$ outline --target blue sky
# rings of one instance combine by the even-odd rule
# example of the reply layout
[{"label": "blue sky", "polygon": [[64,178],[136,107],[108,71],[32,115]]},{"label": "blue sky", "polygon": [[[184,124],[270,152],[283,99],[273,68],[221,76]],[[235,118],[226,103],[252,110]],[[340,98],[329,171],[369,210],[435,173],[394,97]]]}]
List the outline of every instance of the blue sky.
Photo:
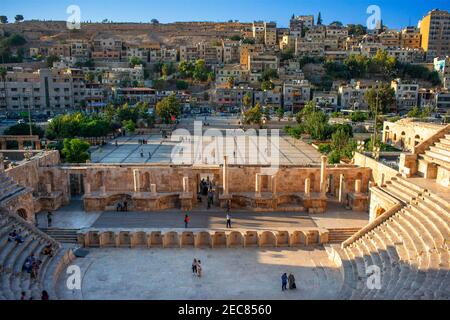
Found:
[{"label": "blue sky", "polygon": [[310,14],[316,15],[320,10],[325,24],[337,20],[341,21],[345,24],[350,23],[360,23],[365,24],[367,17],[366,10],[369,5],[378,5],[381,9],[383,22],[391,28],[398,28],[408,25],[410,20],[412,25],[417,25],[418,20],[430,10],[436,8],[450,10],[450,1],[446,0],[288,0],[127,0],[1,0],[0,7],[0,15],[7,15],[11,22],[16,14],[23,14],[26,19],[67,20],[66,8],[70,5],[75,4],[81,8],[82,21],[90,20],[95,21],[100,21],[106,18],[113,21],[120,21],[149,22],[153,17],[164,23],[178,21],[227,21],[231,19],[249,23],[254,20],[274,20],[281,26],[287,26],[291,15]]}]

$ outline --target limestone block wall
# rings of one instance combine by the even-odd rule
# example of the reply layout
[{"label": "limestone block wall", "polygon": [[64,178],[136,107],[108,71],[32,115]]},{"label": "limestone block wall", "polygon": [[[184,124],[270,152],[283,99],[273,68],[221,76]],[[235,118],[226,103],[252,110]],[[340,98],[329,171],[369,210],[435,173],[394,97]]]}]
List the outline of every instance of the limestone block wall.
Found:
[{"label": "limestone block wall", "polygon": [[395,122],[391,122],[385,121],[383,127],[383,142],[392,144],[399,148],[403,147],[406,151],[407,150],[411,151],[414,147],[416,145],[427,139],[439,131],[442,126],[436,124],[412,121],[411,119],[405,119]]},{"label": "limestone block wall", "polygon": [[[136,166],[90,165],[76,171],[83,173],[85,184],[89,184],[90,191],[94,193],[102,191],[103,186],[105,192],[135,192],[136,188],[141,192],[151,192],[151,185],[156,185],[156,192],[161,193],[183,192],[183,177],[188,179],[188,188],[195,195],[200,177],[206,175],[213,176],[217,187],[223,187],[223,170],[219,167],[200,168],[188,166]],[[255,192],[255,180],[258,173],[261,177],[261,192],[271,192],[274,187],[277,193],[287,193],[304,192],[305,186],[305,179],[309,178],[311,182],[311,192],[320,192],[320,167],[302,167],[290,166],[280,167],[273,175],[277,176],[273,185],[270,174],[266,174],[262,166],[228,166],[229,193],[236,193]],[[354,182],[358,179],[362,181],[362,192],[368,192],[368,183],[371,177],[370,168],[351,166],[329,166],[326,173],[328,181],[332,184],[331,189],[335,194],[339,188],[339,176],[343,173],[346,192],[354,192]],[[136,179],[140,180],[136,186]]]},{"label": "limestone block wall", "polygon": [[391,180],[392,178],[397,176],[399,173],[398,171],[379,162],[372,158],[365,155],[361,153],[355,152],[353,160],[355,165],[363,167],[369,167],[371,174],[371,180],[375,182],[378,185],[383,185],[387,181]]},{"label": "limestone block wall", "polygon": [[140,247],[157,248],[239,248],[296,247],[300,246],[324,244],[328,243],[328,230],[319,228],[313,229],[305,229],[291,232],[285,231],[232,231],[228,232],[224,231],[182,231],[184,232],[170,231],[165,232],[157,231],[122,231],[100,230],[85,230],[78,233],[78,245],[86,247],[94,247],[109,248],[107,247],[130,248]]}]

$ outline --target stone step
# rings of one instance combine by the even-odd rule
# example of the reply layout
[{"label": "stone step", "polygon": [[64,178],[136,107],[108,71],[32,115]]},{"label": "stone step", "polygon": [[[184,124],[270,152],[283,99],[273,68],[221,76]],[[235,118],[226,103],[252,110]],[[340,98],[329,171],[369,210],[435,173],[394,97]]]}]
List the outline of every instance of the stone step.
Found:
[{"label": "stone step", "polygon": [[450,146],[450,139],[442,138],[439,140],[439,143],[444,144]]},{"label": "stone step", "polygon": [[418,201],[417,204],[425,213],[426,214],[432,214],[439,218],[442,222],[447,228],[448,229],[450,229],[449,222],[449,217],[450,213],[448,211],[447,207],[441,204],[440,202],[430,198],[426,196],[425,196],[420,199],[423,201]]},{"label": "stone step", "polygon": [[397,186],[393,184],[388,182],[382,189],[387,193],[404,203],[410,203],[412,199],[413,200],[412,196],[403,190],[398,188]]},{"label": "stone step", "polygon": [[393,183],[400,184],[400,185],[409,189],[417,195],[418,194],[422,194],[425,190],[421,187],[413,183],[409,180],[407,178],[399,177],[393,177],[391,180]]},{"label": "stone step", "polygon": [[418,155],[426,161],[430,163],[434,163],[447,169],[450,169],[450,159],[446,157],[439,154],[437,154],[427,150],[424,154]]},{"label": "stone step", "polygon": [[442,236],[443,239],[448,239],[450,236],[450,229],[448,225],[445,220],[444,220],[431,209],[425,205],[421,202],[419,202],[418,205],[411,205],[410,210],[414,211],[417,215],[421,215],[429,221],[430,221],[435,228],[439,231]]},{"label": "stone step", "polygon": [[449,158],[450,156],[450,151],[446,150],[445,148],[441,148],[435,145],[436,146],[430,146],[430,151],[436,154],[440,154],[441,155],[445,158]]},{"label": "stone step", "polygon": [[437,142],[436,142],[434,146],[444,150],[450,151],[450,141],[448,140],[443,140],[445,141]]}]

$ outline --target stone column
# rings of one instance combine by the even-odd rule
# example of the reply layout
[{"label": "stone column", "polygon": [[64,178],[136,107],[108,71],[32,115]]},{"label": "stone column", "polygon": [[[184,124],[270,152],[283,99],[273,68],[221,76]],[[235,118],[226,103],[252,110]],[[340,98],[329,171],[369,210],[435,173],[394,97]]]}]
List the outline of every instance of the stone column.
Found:
[{"label": "stone column", "polygon": [[228,176],[228,156],[224,156],[223,171],[223,195],[228,195],[229,193]]},{"label": "stone column", "polygon": [[189,178],[187,177],[183,177],[183,193],[185,193],[189,192]]},{"label": "stone column", "polygon": [[255,177],[255,192],[257,196],[260,196],[261,194],[261,182],[260,184],[261,178],[261,174],[257,173]]},{"label": "stone column", "polygon": [[3,155],[4,154],[0,153],[0,172],[1,174],[4,170],[4,160]]},{"label": "stone column", "polygon": [[50,184],[46,184],[46,192],[49,194],[53,193],[52,192],[52,185]]},{"label": "stone column", "polygon": [[321,161],[320,180],[320,192],[322,193],[326,193],[326,187],[327,183],[326,182],[327,160],[328,160],[327,156],[323,156],[321,157]]},{"label": "stone column", "polygon": [[157,193],[156,190],[156,184],[151,184],[150,186],[150,190],[152,194],[156,194]]},{"label": "stone column", "polygon": [[135,192],[139,192],[141,191],[140,180],[140,176],[138,168],[133,170],[134,184],[134,190]]},{"label": "stone column", "polygon": [[18,148],[19,150],[23,150],[24,148],[24,144],[23,140],[18,140]]},{"label": "stone column", "polygon": [[91,187],[90,183],[85,183],[85,194],[90,194],[91,192]]},{"label": "stone column", "polygon": [[276,180],[276,176],[274,175],[271,176],[271,180],[272,194],[275,195],[276,195],[277,191]]},{"label": "stone column", "polygon": [[41,150],[41,144],[40,140],[38,140],[34,142],[35,146],[35,150]]},{"label": "stone column", "polygon": [[310,196],[311,182],[310,178],[306,178],[305,181],[305,194],[308,198]]},{"label": "stone column", "polygon": [[356,194],[360,194],[361,192],[361,180],[357,179],[356,181],[355,179],[355,192]]},{"label": "stone column", "polygon": [[106,188],[103,184],[100,188],[100,193],[103,195],[107,194],[106,193]]},{"label": "stone column", "polygon": [[2,140],[0,140],[0,150],[6,150],[6,142],[5,142]]},{"label": "stone column", "polygon": [[344,175],[342,174],[340,174],[339,185],[339,196],[338,194],[339,199],[339,203],[343,203],[344,199],[345,186]]}]

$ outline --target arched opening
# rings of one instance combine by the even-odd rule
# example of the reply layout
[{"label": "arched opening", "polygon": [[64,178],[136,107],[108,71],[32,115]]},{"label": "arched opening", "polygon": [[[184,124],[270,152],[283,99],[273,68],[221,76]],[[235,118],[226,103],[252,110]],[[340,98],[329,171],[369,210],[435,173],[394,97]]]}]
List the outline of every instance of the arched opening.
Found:
[{"label": "arched opening", "polygon": [[383,214],[383,213],[387,211],[382,207],[378,207],[375,212],[375,218],[377,218]]},{"label": "arched opening", "polygon": [[315,175],[312,173],[310,173],[308,177],[310,180],[310,192],[315,192]]},{"label": "arched opening", "polygon": [[415,139],[414,144],[414,146],[417,146],[420,142],[420,136],[418,135],[416,135],[414,139]]},{"label": "arched opening", "polygon": [[147,171],[145,174],[144,172],[143,179],[142,188],[144,192],[149,192],[150,190],[150,175]]},{"label": "arched opening", "polygon": [[25,209],[21,208],[22,209],[18,209],[16,213],[17,213],[18,216],[25,220],[27,220],[27,211]]}]

